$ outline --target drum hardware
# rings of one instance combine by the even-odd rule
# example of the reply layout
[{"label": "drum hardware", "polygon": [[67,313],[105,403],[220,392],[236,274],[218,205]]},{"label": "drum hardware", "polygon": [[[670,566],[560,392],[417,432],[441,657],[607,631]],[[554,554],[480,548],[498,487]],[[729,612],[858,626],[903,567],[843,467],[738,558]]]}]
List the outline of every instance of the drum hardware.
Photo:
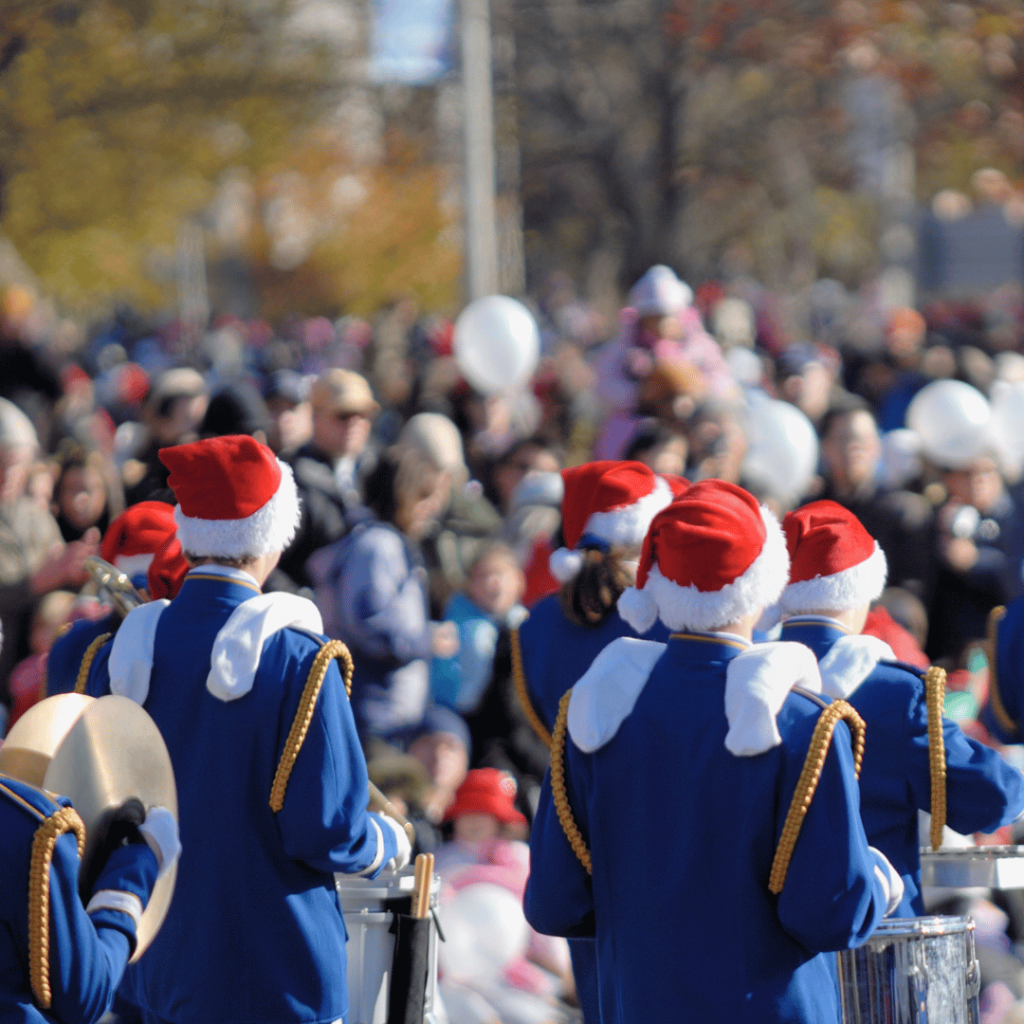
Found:
[{"label": "drum hardware", "polygon": [[[347,977],[349,996],[348,1024],[394,1024],[395,1020],[433,1021],[439,1007],[437,943],[440,937],[435,915],[440,893],[440,876],[428,876],[421,859],[416,866],[411,865],[391,877],[375,880],[340,874],[334,878],[348,936],[347,951]],[[405,997],[413,990],[411,977],[407,983],[396,977],[402,970],[409,976],[410,957],[398,954],[399,949],[414,945],[426,959],[425,992],[419,1017],[391,1016],[397,1013],[405,1014],[412,1004]],[[422,907],[423,895],[417,900],[417,872],[421,883],[427,880],[427,916],[419,920],[412,916],[418,902]],[[405,932],[419,931],[418,942],[406,944]],[[412,929],[403,929],[404,924],[412,925]]]},{"label": "drum hardware", "polygon": [[843,1024],[977,1024],[979,1017],[980,968],[975,953],[973,920],[967,917],[931,917],[885,919],[862,946],[836,953]]}]

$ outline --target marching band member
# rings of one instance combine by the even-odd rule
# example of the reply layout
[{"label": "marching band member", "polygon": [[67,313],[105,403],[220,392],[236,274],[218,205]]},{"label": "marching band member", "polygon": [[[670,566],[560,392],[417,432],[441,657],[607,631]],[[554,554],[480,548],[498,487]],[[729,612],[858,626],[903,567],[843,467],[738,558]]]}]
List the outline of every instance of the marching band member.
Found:
[{"label": "marching band member", "polygon": [[64,1024],[95,1024],[109,1009],[127,962],[135,948],[137,927],[159,873],[173,862],[177,838],[173,816],[163,808],[153,808],[139,828],[121,822],[115,829],[124,842],[97,852],[98,868],[87,904],[79,897],[80,852],[84,843],[84,825],[67,800],[7,775],[0,774],[0,872],[5,880],[0,893],[0,1019],[11,1024],[58,1021]]},{"label": "marching band member", "polygon": [[[825,695],[846,700],[863,716],[869,736],[860,777],[861,813],[868,840],[885,854],[902,876],[905,892],[896,916],[921,916],[925,911],[921,892],[918,809],[932,812],[933,845],[940,843],[943,820],[958,833],[991,832],[1024,813],[1024,777],[994,750],[966,736],[956,723],[941,716],[945,673],[936,668],[925,670],[897,661],[887,643],[861,632],[871,603],[885,588],[887,569],[885,554],[853,513],[834,502],[823,499],[786,514],[783,524],[791,563],[790,581],[779,602],[784,617],[781,638],[806,644],[818,659]],[[944,785],[935,768],[944,765]]]},{"label": "marching band member", "polygon": [[[102,539],[100,551],[101,557],[128,577],[137,590],[146,590],[148,569],[156,551],[175,534],[174,506],[160,501],[144,501],[130,507],[110,523]],[[75,691],[81,680],[82,684],[93,656],[98,647],[116,631],[123,617],[123,612],[115,607],[102,619],[79,619],[53,643],[47,663],[46,695]]]},{"label": "marching band member", "polygon": [[334,887],[334,872],[372,876],[402,868],[412,852],[405,834],[395,823],[367,811],[368,783],[366,767],[335,657],[348,658],[343,645],[322,636],[320,617],[313,603],[293,595],[260,591],[299,522],[299,501],[290,469],[250,436],[223,436],[161,450],[177,501],[178,537],[192,568],[173,601],[154,600],[133,610],[91,666],[90,692],[111,691],[141,702],[159,727],[171,755],[177,781],[183,846],[174,899],[162,928],[146,955],[126,973],[125,995],[141,1008],[147,1024],[339,1022],[347,1015],[346,934]]},{"label": "marching band member", "polygon": [[[838,1021],[839,1009],[833,974],[820,951],[857,946],[899,900],[899,879],[882,854],[870,849],[861,824],[848,718],[856,736],[860,726],[845,704],[827,705],[811,691],[821,685],[813,655],[799,644],[751,644],[752,629],[765,605],[775,601],[785,585],[789,562],[779,522],[742,488],[721,481],[705,479],[655,516],[645,540],[636,583],[618,602],[623,615],[637,630],[649,629],[657,616],[673,632],[666,644],[627,637],[611,643],[562,701],[552,745],[552,762],[531,836],[531,874],[525,898],[526,917],[541,933],[596,936],[603,1020],[713,1022]],[[820,764],[814,789],[800,780],[807,761]]]},{"label": "marching band member", "polygon": [[[580,678],[603,648],[619,637],[637,635],[631,626],[621,618],[614,603],[635,578],[635,563],[652,518],[689,485],[683,478],[658,476],[643,463],[628,461],[598,461],[563,470],[562,531],[565,544],[550,556],[551,573],[563,584],[560,591],[539,601],[512,635],[513,683],[529,723],[548,747],[562,695]],[[577,991],[586,1024],[600,1021],[593,940],[581,938],[570,943]],[[652,639],[664,640],[668,633],[657,623],[652,631]]]}]

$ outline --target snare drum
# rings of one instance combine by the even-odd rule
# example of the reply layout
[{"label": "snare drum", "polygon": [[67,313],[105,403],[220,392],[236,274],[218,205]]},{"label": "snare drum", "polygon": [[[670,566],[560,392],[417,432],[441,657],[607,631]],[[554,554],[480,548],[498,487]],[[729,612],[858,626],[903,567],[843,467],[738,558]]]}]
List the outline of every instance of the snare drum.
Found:
[{"label": "snare drum", "polygon": [[969,917],[929,917],[884,919],[867,942],[855,949],[837,953],[843,1024],[978,1024],[980,975],[974,947],[974,923]]},{"label": "snare drum", "polygon": [[[396,914],[409,914],[414,886],[414,867],[410,866],[391,878],[372,880],[339,874],[334,877],[347,932],[347,979],[349,1006],[346,1024],[387,1024],[388,998],[395,944],[394,919]],[[426,1002],[427,1020],[433,1016],[434,1008],[438,1006],[437,983],[438,972],[436,928],[431,928]],[[430,907],[437,909],[441,878],[436,875],[432,878]]]}]

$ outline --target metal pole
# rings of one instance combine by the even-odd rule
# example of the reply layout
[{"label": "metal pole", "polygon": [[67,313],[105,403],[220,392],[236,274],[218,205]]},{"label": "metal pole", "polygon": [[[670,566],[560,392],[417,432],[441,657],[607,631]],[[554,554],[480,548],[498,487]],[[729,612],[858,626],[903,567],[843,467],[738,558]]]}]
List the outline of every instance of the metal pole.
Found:
[{"label": "metal pole", "polygon": [[470,301],[498,292],[498,267],[497,262],[493,96],[489,0],[462,0],[462,58],[464,103],[465,193],[465,244],[468,297]]}]

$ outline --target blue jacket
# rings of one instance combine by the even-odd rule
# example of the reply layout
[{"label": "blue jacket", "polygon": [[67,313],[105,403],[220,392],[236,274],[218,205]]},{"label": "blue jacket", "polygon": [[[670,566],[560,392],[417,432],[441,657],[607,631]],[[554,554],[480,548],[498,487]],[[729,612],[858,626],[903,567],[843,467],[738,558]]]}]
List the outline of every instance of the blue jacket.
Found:
[{"label": "blue jacket", "polygon": [[[925,912],[921,894],[918,810],[931,811],[931,785],[927,709],[923,670],[903,663],[881,661],[846,699],[860,713],[866,724],[866,746],[860,778],[861,810],[865,831],[872,845],[882,851],[901,875],[906,889],[896,916],[920,916]],[[1024,776],[994,750],[967,737],[956,723],[943,717],[943,736],[946,758],[946,823],[959,833],[989,832],[1017,818],[1024,810]],[[797,616],[783,622],[782,639],[801,642],[810,647],[820,661],[848,631],[838,622],[819,617]]]},{"label": "blue jacket", "polygon": [[[157,1017],[180,1024],[249,1024],[332,1021],[347,1014],[346,935],[333,873],[359,873],[395,855],[394,833],[366,811],[368,787],[365,763],[337,664],[331,661],[312,708],[312,717],[290,773],[281,810],[270,809],[270,794],[322,638],[288,627],[266,638],[251,689],[235,699],[221,699],[206,687],[215,638],[235,609],[261,592],[247,574],[212,565],[191,570],[176,598],[161,613],[156,628],[145,707],[158,726],[170,753],[177,781],[182,849],[174,897],[164,924],[148,952],[126,974],[125,997]],[[106,692],[110,680],[109,645],[96,657],[90,675],[90,692]],[[131,612],[119,632],[146,607]]]},{"label": "blue jacket", "polygon": [[989,698],[981,716],[984,723],[999,739],[1008,744],[1019,744],[1024,738],[1021,727],[1024,705],[1024,595],[1011,602],[1005,609],[1005,614],[997,624],[996,638],[993,662],[990,666],[989,685]]},{"label": "blue jacket", "polygon": [[57,639],[51,647],[47,660],[46,696],[75,691],[80,667],[89,646],[101,635],[116,632],[121,616],[113,612],[101,620],[82,619],[73,623],[70,629]]},{"label": "blue jacket", "polygon": [[[598,626],[591,628],[581,626],[569,621],[562,610],[558,593],[542,598],[530,611],[529,617],[517,627],[527,691],[538,715],[549,731],[553,728],[561,698],[586,671],[599,653],[613,641],[621,637],[638,635],[615,610]],[[669,632],[659,620],[644,638],[664,642]]]},{"label": "blue jacket", "polygon": [[319,571],[318,603],[325,610],[325,630],[348,644],[355,662],[351,703],[361,737],[376,736],[402,743],[420,730],[430,697],[429,661],[432,653],[426,573],[418,552],[396,528],[381,521],[369,520],[358,523],[344,539],[333,545],[329,568]]},{"label": "blue jacket", "polygon": [[770,1021],[838,1022],[838,999],[832,973],[821,951],[853,947],[867,938],[885,912],[887,895],[862,828],[848,730],[837,725],[814,797],[804,819],[781,894],[772,895],[768,883],[777,844],[822,706],[813,699],[790,692],[777,718],[781,744],[755,757],[736,757],[726,749],[725,679],[729,661],[747,647],[737,638],[711,634],[673,635],[614,735],[588,753],[570,736],[565,755],[570,805],[593,858],[593,875],[587,874],[566,839],[554,808],[549,774],[531,836],[531,873],[525,897],[526,917],[537,930],[553,935],[596,935],[603,1019],[633,1022],[686,1020],[687,1024],[765,1024]]},{"label": "blue jacket", "polygon": [[[584,627],[569,621],[562,610],[558,593],[541,599],[531,610],[529,616],[517,629],[526,689],[533,708],[549,733],[553,729],[561,698],[587,670],[594,659],[608,644],[621,637],[638,635],[615,610],[597,627]],[[570,949],[575,980],[585,1024],[593,1024],[601,1020],[598,991],[596,952],[591,938],[570,939]],[[645,637],[660,641],[667,639],[668,631],[659,621]]]},{"label": "blue jacket", "polygon": [[[48,943],[46,971],[51,1003],[45,1014],[33,996],[30,968],[30,873],[35,835],[46,820],[70,805],[68,801],[5,775],[0,775],[0,936],[0,1019],[6,1024],[42,1024],[56,1020],[65,1024],[94,1024],[109,1010],[118,984],[135,944],[136,920],[127,912],[109,907],[88,912],[79,897],[78,884],[80,864],[75,833],[68,831],[56,840],[49,873]],[[137,899],[139,912],[147,904],[157,873],[157,860],[148,846],[138,843],[115,849],[100,872],[92,891],[129,894]]]}]

